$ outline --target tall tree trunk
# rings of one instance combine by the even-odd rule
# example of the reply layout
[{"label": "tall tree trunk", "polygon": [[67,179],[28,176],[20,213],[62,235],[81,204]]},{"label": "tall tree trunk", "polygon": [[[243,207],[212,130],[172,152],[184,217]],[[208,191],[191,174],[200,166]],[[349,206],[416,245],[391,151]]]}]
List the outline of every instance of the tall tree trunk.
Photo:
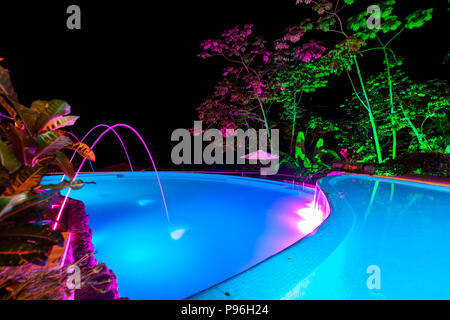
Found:
[{"label": "tall tree trunk", "polygon": [[377,129],[374,117],[371,108],[369,100],[366,92],[364,83],[361,74],[359,66],[355,56],[353,56],[354,61],[357,69],[358,79],[359,77],[361,87],[366,101],[368,113],[369,113],[369,118],[373,134],[374,141],[376,152],[378,163],[381,164],[382,160],[381,149],[378,137]]},{"label": "tall tree trunk", "polygon": [[388,59],[387,52],[385,47],[383,47],[387,72],[389,89],[389,93],[391,110],[391,130],[393,139],[392,143],[392,159],[395,159],[396,157],[397,140],[395,124],[394,111],[393,95],[392,82],[390,72],[390,67]]}]

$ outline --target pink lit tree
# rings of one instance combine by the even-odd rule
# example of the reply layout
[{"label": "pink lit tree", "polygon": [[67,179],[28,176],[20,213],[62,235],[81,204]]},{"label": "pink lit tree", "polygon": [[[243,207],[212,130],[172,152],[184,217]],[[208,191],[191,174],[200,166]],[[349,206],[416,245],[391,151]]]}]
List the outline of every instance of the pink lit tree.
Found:
[{"label": "pink lit tree", "polygon": [[232,128],[243,125],[250,127],[252,123],[266,128],[270,139],[270,125],[267,114],[270,108],[270,97],[273,93],[269,77],[270,71],[273,67],[272,53],[266,47],[267,42],[261,37],[253,35],[252,25],[246,25],[242,28],[236,27],[225,31],[219,39],[212,39],[204,41],[201,45],[203,50],[198,56],[202,58],[220,57],[224,59],[227,65],[223,73],[223,78],[216,87],[214,93],[205,99],[198,109],[200,119],[206,122],[209,126],[216,124],[223,129]]},{"label": "pink lit tree", "polygon": [[198,56],[202,58],[221,57],[226,63],[222,78],[217,85],[213,94],[207,97],[198,108],[200,119],[206,122],[209,126],[216,125],[223,129],[234,128],[241,126],[250,127],[255,124],[259,127],[265,127],[268,131],[272,125],[268,114],[274,105],[281,106],[282,114],[282,120],[292,122],[292,138],[295,133],[295,121],[300,116],[299,103],[303,92],[311,92],[327,83],[324,79],[329,73],[319,68],[317,61],[325,51],[325,47],[318,41],[310,41],[304,44],[300,41],[306,30],[303,26],[290,27],[284,36],[277,40],[269,47],[266,40],[258,36],[253,35],[252,25],[246,25],[242,28],[238,27],[225,31],[219,39],[206,40],[201,45],[203,50]]}]

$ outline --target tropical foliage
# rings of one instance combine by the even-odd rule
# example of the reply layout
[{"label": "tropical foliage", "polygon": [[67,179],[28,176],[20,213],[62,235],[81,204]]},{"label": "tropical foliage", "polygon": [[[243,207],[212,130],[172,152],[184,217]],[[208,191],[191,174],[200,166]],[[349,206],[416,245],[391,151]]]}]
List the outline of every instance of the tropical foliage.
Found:
[{"label": "tropical foliage", "polygon": [[[8,71],[0,66],[0,104],[9,116],[1,115],[11,120],[0,123],[0,266],[22,265],[29,262],[39,265],[44,265],[53,245],[63,245],[63,238],[59,231],[54,231],[49,227],[52,217],[48,216],[49,208],[59,199],[59,190],[69,187],[74,188],[80,188],[83,184],[82,180],[73,181],[75,174],[72,165],[62,149],[74,149],[81,155],[91,160],[95,160],[95,156],[88,146],[82,143],[73,143],[61,128],[74,124],[78,117],[70,115],[70,106],[62,100],[38,101],[33,102],[29,108],[20,104],[12,87]],[[56,185],[42,185],[41,181],[52,165],[59,167],[61,171],[65,173],[69,179]]]},{"label": "tropical foliage", "polygon": [[[366,82],[367,93],[371,96],[372,103],[378,107],[374,111],[374,118],[378,124],[378,133],[381,141],[385,141],[383,148],[393,148],[392,142],[395,136],[397,153],[404,153],[416,151],[430,152],[434,151],[445,152],[450,149],[449,105],[449,89],[446,81],[434,80],[421,83],[413,82],[402,70],[394,70],[391,77],[392,87],[391,89],[384,80],[386,74],[380,74],[376,76],[370,76]],[[361,106],[356,96],[355,94],[341,106],[346,112],[345,120],[341,122],[341,130],[337,136],[342,142],[350,148],[357,149],[361,148],[363,157],[361,162],[373,161],[375,156],[370,142],[370,133],[367,129],[370,125],[368,120],[360,110]],[[392,112],[390,100],[391,91],[396,106]],[[386,119],[392,119],[388,123]]]},{"label": "tropical foliage", "polygon": [[313,148],[306,148],[308,147],[305,140],[305,134],[301,130],[297,135],[294,158],[287,154],[282,154],[283,158],[280,162],[280,164],[294,170],[296,174],[300,177],[308,179],[317,174],[331,168],[331,167],[328,163],[339,158],[338,154],[333,150],[324,148],[324,141],[321,137],[316,141]]},{"label": "tropical foliage", "polygon": [[[289,152],[279,153],[286,159],[283,163],[294,168],[305,168],[305,163],[298,162],[298,154],[293,156],[295,136],[313,126],[333,127],[335,142],[330,144],[336,149],[357,150],[358,162],[381,164],[394,159],[400,154],[417,151],[422,152],[449,152],[449,115],[448,84],[442,80],[419,81],[411,80],[402,68],[405,60],[394,52],[393,43],[407,31],[422,27],[432,19],[433,8],[414,10],[400,16],[395,11],[395,0],[382,0],[375,4],[380,8],[381,25],[369,29],[368,22],[372,14],[363,6],[359,7],[351,0],[338,1],[320,0],[296,0],[297,4],[312,8],[316,18],[309,18],[288,28],[281,37],[272,42],[253,35],[251,24],[242,28],[236,27],[223,33],[221,38],[203,41],[200,57],[205,58],[221,56],[226,63],[222,79],[216,87],[214,94],[209,96],[198,109],[200,119],[222,128],[255,125],[281,129],[290,141]],[[352,92],[341,107],[341,118],[325,119],[319,124],[316,120],[327,114],[304,102],[318,90],[328,91],[327,85],[332,77],[344,78],[348,82]],[[382,65],[378,70],[364,70],[367,65]],[[355,15],[346,15],[348,6],[353,6],[353,12],[360,12]]]}]

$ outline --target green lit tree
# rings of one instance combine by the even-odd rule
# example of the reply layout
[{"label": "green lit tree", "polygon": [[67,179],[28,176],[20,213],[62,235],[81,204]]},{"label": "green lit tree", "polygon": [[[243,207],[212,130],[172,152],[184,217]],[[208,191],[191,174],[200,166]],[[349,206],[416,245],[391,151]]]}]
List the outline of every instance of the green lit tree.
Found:
[{"label": "green lit tree", "polygon": [[[390,45],[404,30],[418,28],[431,19],[432,9],[414,11],[403,20],[394,14],[394,8],[395,0],[386,0],[376,4],[380,9],[380,27],[368,28],[368,21],[372,13],[368,13],[366,8],[362,8],[362,13],[353,17],[346,18],[349,25],[345,26],[341,11],[344,7],[353,4],[354,0],[344,0],[339,8],[339,1],[334,2],[326,0],[297,0],[297,3],[303,3],[312,6],[312,9],[318,13],[319,17],[314,23],[313,29],[336,34],[342,37],[332,50],[327,53],[331,61],[330,66],[331,70],[337,74],[346,74],[353,89],[353,93],[361,105],[369,120],[377,162],[383,163],[382,144],[378,132],[378,126],[375,115],[377,106],[372,103],[368,93],[367,86],[358,60],[364,57],[363,53],[370,51],[380,51],[386,66],[386,81],[389,87],[390,94],[389,99],[391,112],[389,117],[393,148],[391,157],[395,159],[397,144],[394,99],[392,88],[391,67],[391,60],[396,58]],[[351,72],[354,68],[358,81],[354,81]],[[369,43],[377,41],[375,46],[369,47]]]},{"label": "green lit tree", "polygon": [[[433,80],[422,83],[417,83],[413,81],[402,71],[395,68],[390,76],[390,83],[385,81],[386,76],[385,72],[369,77],[366,82],[366,89],[372,104],[377,106],[373,113],[376,122],[380,124],[377,129],[381,141],[385,141],[384,147],[393,146],[394,132],[397,142],[396,148],[401,152],[420,151],[437,151],[442,152],[450,149],[448,132],[450,132],[449,111],[449,89],[446,81]],[[355,94],[342,105],[347,111],[346,119],[341,125],[342,129],[339,133],[339,138],[352,149],[359,149],[362,156],[361,161],[366,162],[371,160],[372,148],[366,141],[369,133],[365,128],[369,127],[368,119],[360,112],[361,106]],[[392,104],[396,105],[392,111]],[[391,118],[390,122],[384,121]],[[392,128],[392,123],[396,124]]]},{"label": "green lit tree", "polygon": [[331,73],[327,65],[326,59],[321,57],[326,49],[319,41],[310,41],[300,48],[291,49],[286,37],[277,41],[276,46],[284,48],[283,53],[277,57],[275,66],[271,73],[272,81],[275,87],[271,99],[281,105],[281,120],[286,121],[290,124],[291,128],[290,139],[290,155],[292,153],[296,131],[296,124],[298,119],[305,116],[305,111],[301,104],[304,96],[309,93],[314,92],[318,89],[326,86]]}]

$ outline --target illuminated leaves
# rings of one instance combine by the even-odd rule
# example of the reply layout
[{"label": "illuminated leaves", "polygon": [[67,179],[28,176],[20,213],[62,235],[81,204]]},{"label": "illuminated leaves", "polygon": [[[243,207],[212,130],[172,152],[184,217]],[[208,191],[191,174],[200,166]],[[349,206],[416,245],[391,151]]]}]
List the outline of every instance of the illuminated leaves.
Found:
[{"label": "illuminated leaves", "polygon": [[[0,67],[0,90],[2,91],[9,96],[16,100],[17,100],[16,94],[12,86],[9,73],[6,69],[1,66]],[[0,61],[4,59],[0,57]]]},{"label": "illuminated leaves", "polygon": [[64,101],[54,99],[56,100],[46,101],[38,100],[32,103],[31,110],[38,114],[38,117],[36,121],[33,129],[34,129],[33,133],[37,132],[43,128],[52,118],[60,116],[65,116],[69,114],[72,108]]},{"label": "illuminated leaves", "polygon": [[22,165],[16,157],[13,151],[4,141],[0,140],[0,159],[1,165],[9,171],[9,173],[12,173],[16,171]]},{"label": "illuminated leaves", "polygon": [[26,193],[30,192],[35,188],[40,185],[41,178],[47,173],[47,167],[39,165],[32,167],[25,167],[15,174],[14,178],[12,180],[10,185],[5,189],[4,195],[10,196],[22,193]]},{"label": "illuminated leaves", "polygon": [[[392,75],[394,102],[394,127],[397,133],[398,148],[400,153],[408,151],[424,149],[428,150],[443,151],[450,142],[450,127],[449,88],[446,82],[435,80],[419,83],[413,82],[405,73],[395,69]],[[366,82],[366,87],[373,109],[373,113],[378,126],[378,133],[381,141],[390,141],[392,134],[392,126],[388,120],[391,116],[388,85],[385,80],[385,74],[381,73],[376,76],[369,77]],[[347,100],[343,106],[348,112],[347,116],[341,127],[343,131],[342,138],[345,145],[356,147],[366,145],[365,136],[360,129],[370,127],[369,119],[359,112],[360,103],[354,94],[351,99]]]},{"label": "illuminated leaves", "polygon": [[319,15],[323,14],[328,11],[332,10],[333,6],[333,4],[331,1],[325,0],[318,0],[314,1],[310,0],[296,0],[297,5],[298,4],[300,3],[309,4],[313,3],[313,7],[312,7]]},{"label": "illuminated leaves", "polygon": [[354,32],[353,36],[362,40],[375,39],[378,33],[381,32],[386,33],[397,30],[402,24],[402,23],[397,16],[393,14],[393,6],[396,2],[393,0],[386,0],[378,4],[380,8],[381,18],[380,24],[380,29],[375,28],[370,30],[367,26],[367,21],[371,14],[365,10],[358,15],[348,18],[348,28]]},{"label": "illuminated leaves", "polygon": [[311,41],[304,45],[299,49],[297,50],[296,55],[300,60],[304,62],[308,62],[313,59],[318,59],[322,56],[326,49],[325,48],[322,44],[322,43],[317,41],[311,40]]},{"label": "illuminated leaves", "polygon": [[47,132],[40,134],[36,139],[37,144],[38,148],[37,152],[33,159],[32,163],[35,164],[39,158],[43,157],[47,155],[51,155],[57,152],[61,149],[68,146],[72,143],[69,137],[64,135],[59,132],[51,131],[47,131]]},{"label": "illuminated leaves", "polygon": [[433,7],[429,9],[423,10],[418,10],[412,13],[406,17],[406,21],[405,26],[408,29],[419,28],[423,26],[426,21],[430,21],[432,18]]},{"label": "illuminated leaves", "polygon": [[89,146],[84,143],[80,142],[71,143],[71,144],[65,147],[74,150],[83,157],[91,161],[95,161],[96,160],[94,152],[93,152]]},{"label": "illuminated leaves", "polygon": [[305,28],[301,26],[292,26],[287,29],[287,32],[284,37],[284,40],[294,43],[298,42],[304,34],[305,32]]},{"label": "illuminated leaves", "polygon": [[[56,202],[59,197],[59,189],[67,187],[80,188],[83,184],[79,181],[53,186],[46,186],[53,191],[45,191],[40,183],[42,179],[47,173],[49,164],[56,164],[70,177],[74,177],[72,165],[65,155],[58,150],[71,145],[71,139],[60,132],[54,130],[61,127],[74,124],[78,117],[67,116],[70,112],[70,106],[62,100],[36,101],[28,108],[18,103],[10,81],[8,71],[0,66],[0,104],[10,115],[13,121],[8,121],[0,124],[0,266],[12,266],[31,263],[44,265],[53,245],[61,245],[63,240],[60,232],[53,231],[46,225],[50,206]],[[90,158],[94,155],[83,149]]]},{"label": "illuminated leaves", "polygon": [[67,126],[71,126],[75,124],[75,122],[80,118],[77,116],[57,116],[48,121],[45,125],[41,130],[44,131],[51,131]]},{"label": "illuminated leaves", "polygon": [[241,28],[237,26],[222,33],[221,38],[205,40],[201,45],[203,50],[198,56],[202,58],[222,57],[227,65],[223,72],[223,79],[216,85],[214,93],[207,97],[197,109],[200,119],[211,125],[219,126],[219,129],[225,130],[225,128],[235,127],[243,125],[247,127],[256,122],[260,126],[259,122],[266,120],[264,112],[265,104],[270,98],[272,87],[270,83],[269,74],[277,58],[272,51],[267,49],[267,41],[252,32],[252,25],[246,25]]}]

